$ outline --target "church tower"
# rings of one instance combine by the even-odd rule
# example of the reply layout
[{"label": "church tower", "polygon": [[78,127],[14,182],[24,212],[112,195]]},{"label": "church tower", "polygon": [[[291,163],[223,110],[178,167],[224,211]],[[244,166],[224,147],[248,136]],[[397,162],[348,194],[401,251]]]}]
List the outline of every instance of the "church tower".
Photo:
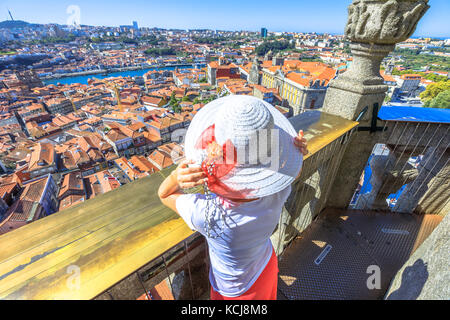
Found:
[{"label": "church tower", "polygon": [[394,71],[395,64],[393,60],[394,59],[390,59],[386,66],[385,74],[390,75],[392,75],[393,69]]},{"label": "church tower", "polygon": [[251,70],[250,68],[248,83],[253,84],[259,84],[260,82],[260,67],[259,62],[257,58],[257,56],[255,56],[252,63]]},{"label": "church tower", "polygon": [[284,63],[284,58],[282,57],[280,52],[278,52],[275,57],[273,57],[272,61],[272,65],[275,66],[282,66]]},{"label": "church tower", "polygon": [[264,58],[264,61],[268,61],[272,60],[273,56],[273,53],[270,49],[266,54]]}]

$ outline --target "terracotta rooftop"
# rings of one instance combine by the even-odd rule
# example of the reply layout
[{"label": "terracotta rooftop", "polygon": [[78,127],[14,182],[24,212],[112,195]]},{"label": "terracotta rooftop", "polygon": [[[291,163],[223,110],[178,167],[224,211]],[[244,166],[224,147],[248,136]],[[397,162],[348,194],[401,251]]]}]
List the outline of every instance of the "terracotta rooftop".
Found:
[{"label": "terracotta rooftop", "polygon": [[137,169],[141,172],[153,173],[154,172],[159,171],[159,169],[143,156],[137,156],[135,155],[130,158],[129,162]]},{"label": "terracotta rooftop", "polygon": [[132,180],[134,180],[146,175],[148,174],[141,172],[137,169],[124,157],[115,160],[115,162],[120,169]]},{"label": "terracotta rooftop", "polygon": [[71,195],[67,196],[60,200],[59,205],[59,209],[60,211],[66,209],[75,205],[83,202],[86,200],[84,195],[72,194],[74,195]]},{"label": "terracotta rooftop", "polygon": [[38,203],[31,201],[27,200],[19,199],[10,207],[6,213],[7,217],[4,221],[19,222],[25,222],[32,221],[38,218],[38,217],[33,216],[39,212],[37,210],[33,212],[33,208],[39,205]]},{"label": "terracotta rooftop", "polygon": [[111,174],[108,170],[104,170],[85,177],[85,179],[87,182],[87,191],[89,199],[94,198],[96,195],[105,193],[120,187],[120,182],[113,176]]},{"label": "terracotta rooftop", "polygon": [[177,161],[176,160],[181,158],[185,156],[184,155],[183,148],[178,144],[174,142],[170,142],[172,143],[167,143],[158,147],[157,150],[158,150],[165,154],[167,156],[176,158],[173,160]]},{"label": "terracotta rooftop", "polygon": [[396,80],[393,76],[386,74],[384,70],[380,70],[380,75],[383,77],[384,81],[389,82],[396,82]]},{"label": "terracotta rooftop", "polygon": [[169,287],[168,286],[166,280],[163,280],[163,281],[150,290],[149,290],[148,294],[144,294],[137,299],[138,300],[174,300],[174,298]]},{"label": "terracotta rooftop", "polygon": [[24,185],[24,189],[20,197],[20,199],[36,202],[39,202],[41,198],[48,180],[48,176],[46,177],[29,183]]},{"label": "terracotta rooftop", "polygon": [[156,150],[150,154],[148,158],[151,163],[161,170],[162,169],[168,167],[173,164],[173,162],[171,158],[162,152],[158,150]]},{"label": "terracotta rooftop", "polygon": [[28,169],[31,171],[47,166],[54,164],[55,158],[55,151],[54,146],[50,143],[38,143],[31,154],[31,156]]},{"label": "terracotta rooftop", "polygon": [[0,185],[0,197],[3,197],[3,195],[10,193],[13,191],[17,184],[17,182],[8,182],[10,183],[5,183]]},{"label": "terracotta rooftop", "polygon": [[121,130],[114,128],[110,130],[106,135],[111,141],[115,142],[121,140],[126,139],[127,137]]},{"label": "terracotta rooftop", "polygon": [[66,193],[70,191],[79,192],[84,192],[84,186],[82,178],[80,173],[78,172],[72,172],[65,175],[64,176],[59,193],[59,197],[63,196]]},{"label": "terracotta rooftop", "polygon": [[154,97],[147,96],[143,96],[141,99],[144,104],[148,104],[157,106],[161,101],[163,99]]}]

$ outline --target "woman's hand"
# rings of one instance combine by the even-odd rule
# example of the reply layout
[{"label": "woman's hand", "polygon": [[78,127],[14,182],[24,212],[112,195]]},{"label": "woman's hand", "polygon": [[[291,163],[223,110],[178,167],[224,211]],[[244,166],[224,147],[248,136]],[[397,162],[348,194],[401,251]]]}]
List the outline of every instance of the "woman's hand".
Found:
[{"label": "woman's hand", "polygon": [[178,213],[176,206],[176,201],[179,196],[183,195],[183,192],[179,189],[185,189],[194,187],[202,184],[206,181],[206,176],[203,172],[201,168],[197,167],[193,167],[189,168],[188,165],[194,163],[193,161],[183,160],[177,167],[161,184],[158,191],[158,195],[160,199],[163,204]]},{"label": "woman's hand", "polygon": [[207,179],[206,175],[203,171],[201,167],[190,167],[187,165],[195,163],[192,161],[188,160],[184,159],[186,160],[181,161],[177,168],[171,173],[174,175],[179,187],[182,189],[187,189],[204,184]]},{"label": "woman's hand", "polygon": [[296,138],[295,136],[294,143],[295,145],[304,156],[306,156],[309,152],[307,148],[307,140],[302,136],[304,135],[303,130],[300,130],[297,136]]}]

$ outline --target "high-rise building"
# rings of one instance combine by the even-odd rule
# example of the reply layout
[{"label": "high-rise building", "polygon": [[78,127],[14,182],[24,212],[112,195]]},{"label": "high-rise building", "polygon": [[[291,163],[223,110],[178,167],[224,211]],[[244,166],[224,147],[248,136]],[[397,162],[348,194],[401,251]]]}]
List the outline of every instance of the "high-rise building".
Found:
[{"label": "high-rise building", "polygon": [[261,36],[262,38],[266,38],[267,36],[267,29],[265,28],[261,28]]},{"label": "high-rise building", "polygon": [[133,21],[133,28],[136,30],[140,29],[138,28],[138,24],[137,21]]}]

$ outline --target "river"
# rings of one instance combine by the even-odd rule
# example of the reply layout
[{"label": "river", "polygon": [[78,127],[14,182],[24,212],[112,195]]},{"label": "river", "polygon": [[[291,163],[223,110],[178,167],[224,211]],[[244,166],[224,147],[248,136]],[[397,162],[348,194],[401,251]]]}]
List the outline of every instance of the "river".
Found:
[{"label": "river", "polygon": [[[174,67],[176,66],[158,67],[153,67],[144,69],[136,70],[123,71],[113,72],[106,74],[99,74],[83,75],[67,77],[57,78],[53,79],[43,80],[44,85],[53,84],[55,85],[59,83],[64,84],[80,83],[81,84],[88,84],[88,79],[94,78],[101,79],[111,77],[116,77],[120,76],[124,77],[131,76],[131,77],[136,76],[143,76],[147,72],[151,70],[173,70],[177,68],[180,69],[191,69],[195,67],[192,65],[187,65],[183,66]],[[204,67],[204,65],[199,65],[199,67]]]}]

